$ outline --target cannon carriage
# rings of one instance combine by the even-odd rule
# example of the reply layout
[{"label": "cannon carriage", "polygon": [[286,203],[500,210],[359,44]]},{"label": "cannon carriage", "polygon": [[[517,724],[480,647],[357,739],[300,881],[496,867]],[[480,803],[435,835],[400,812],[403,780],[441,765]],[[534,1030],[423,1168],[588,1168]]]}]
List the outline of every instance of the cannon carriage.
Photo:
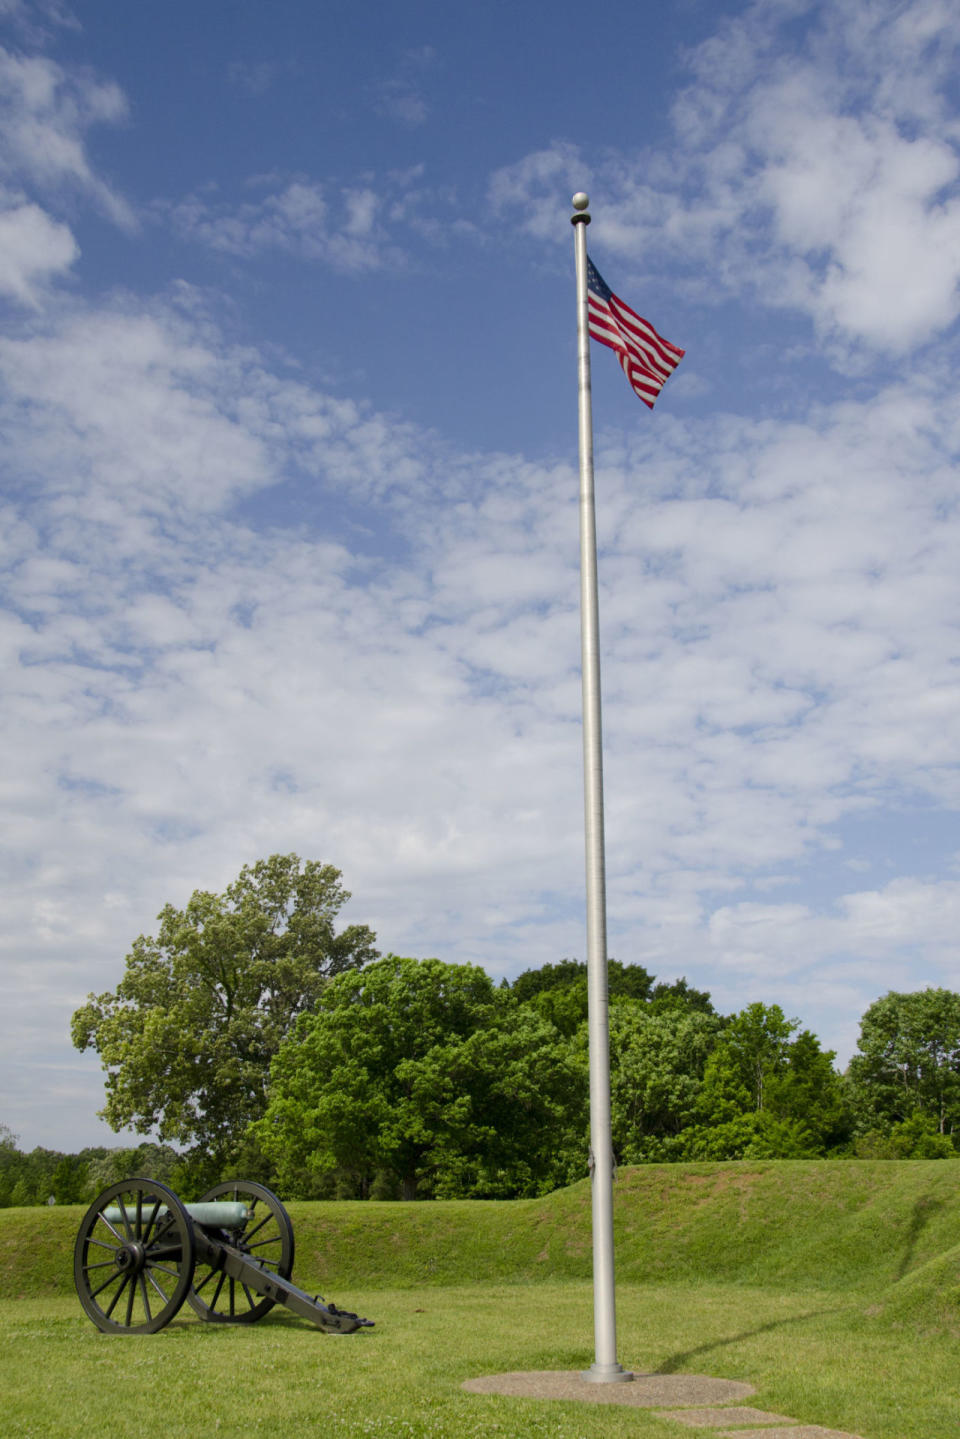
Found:
[{"label": "cannon carriage", "polygon": [[232,1181],[215,1186],[193,1204],[184,1204],[169,1187],[148,1178],[134,1178],[111,1185],[92,1203],[81,1223],[74,1248],[74,1279],[82,1307],[98,1328],[107,1333],[144,1334],[157,1332],[174,1318],[186,1300],[204,1321],[241,1324],[258,1321],[278,1302],[328,1333],[352,1333],[373,1323],[299,1289],[291,1280],[294,1258],[294,1232],[288,1215],[278,1197],[256,1182]]}]

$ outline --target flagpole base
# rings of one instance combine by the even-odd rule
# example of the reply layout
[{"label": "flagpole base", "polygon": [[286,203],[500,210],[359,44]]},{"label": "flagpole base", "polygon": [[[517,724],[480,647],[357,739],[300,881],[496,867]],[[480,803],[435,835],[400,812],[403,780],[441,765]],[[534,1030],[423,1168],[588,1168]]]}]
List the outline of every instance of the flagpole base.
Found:
[{"label": "flagpole base", "polygon": [[632,1381],[635,1377],[632,1371],[624,1370],[620,1363],[608,1364],[600,1364],[594,1363],[588,1370],[580,1372],[580,1378],[586,1382],[599,1383],[611,1383]]}]

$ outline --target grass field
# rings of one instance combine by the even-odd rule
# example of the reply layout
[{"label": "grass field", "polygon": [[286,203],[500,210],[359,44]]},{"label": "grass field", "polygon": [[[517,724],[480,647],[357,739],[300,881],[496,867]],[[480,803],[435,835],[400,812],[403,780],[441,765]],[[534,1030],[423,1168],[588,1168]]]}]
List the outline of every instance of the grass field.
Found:
[{"label": "grass field", "polygon": [[[593,1358],[588,1187],[584,1183],[541,1200],[510,1203],[292,1204],[297,1240],[296,1280],[378,1321],[375,1330],[341,1338],[327,1337],[279,1309],[249,1328],[203,1325],[187,1308],[159,1335],[137,1338],[103,1336],[84,1318],[74,1295],[69,1261],[82,1209],[0,1210],[0,1434],[35,1439],[103,1435],[365,1435],[639,1436],[644,1439],[708,1435],[641,1410],[464,1394],[459,1384],[470,1376],[520,1369],[577,1369]],[[870,1439],[956,1439],[960,1425],[960,1164],[766,1162],[755,1164],[652,1166],[622,1172],[616,1188],[619,1354],[624,1363],[647,1372],[698,1373],[749,1381],[758,1389],[751,1404]]]}]

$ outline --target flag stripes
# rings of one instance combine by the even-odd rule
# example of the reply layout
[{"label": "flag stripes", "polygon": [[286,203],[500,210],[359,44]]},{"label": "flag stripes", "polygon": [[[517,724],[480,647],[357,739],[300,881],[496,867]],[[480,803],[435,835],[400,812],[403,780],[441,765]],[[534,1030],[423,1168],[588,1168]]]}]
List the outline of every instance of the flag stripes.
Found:
[{"label": "flag stripes", "polygon": [[588,257],[587,265],[589,335],[614,351],[634,392],[651,410],[665,382],[684,356],[685,351],[666,340],[644,319],[638,315],[612,292]]}]

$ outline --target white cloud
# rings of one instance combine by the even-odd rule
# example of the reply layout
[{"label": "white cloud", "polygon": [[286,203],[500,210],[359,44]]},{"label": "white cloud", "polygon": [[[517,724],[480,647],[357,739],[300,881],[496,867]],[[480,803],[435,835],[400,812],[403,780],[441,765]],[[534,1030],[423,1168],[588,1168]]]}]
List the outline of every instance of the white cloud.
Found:
[{"label": "white cloud", "polygon": [[392,186],[388,180],[380,191],[369,186],[336,187],[298,178],[257,199],[239,204],[217,201],[209,194],[192,196],[173,205],[159,205],[154,208],[169,219],[184,238],[206,244],[215,250],[247,259],[272,251],[291,254],[305,260],[321,262],[343,272],[363,272],[403,263],[403,252],[389,231],[387,203],[393,201]]},{"label": "white cloud", "polygon": [[690,266],[689,287],[702,299],[730,292],[754,292],[768,305],[805,311],[842,361],[850,347],[901,355],[945,331],[960,314],[960,128],[945,99],[960,48],[960,22],[953,7],[927,1],[861,0],[839,7],[826,4],[770,5],[763,0],[720,24],[717,33],[688,56],[695,81],[673,105],[674,143],[660,152],[588,154],[563,142],[528,156],[492,177],[490,197],[499,210],[525,215],[522,227],[539,238],[562,236],[563,188],[593,187],[595,248],[610,248],[643,269],[680,263]]},{"label": "white cloud", "polygon": [[350,275],[409,266],[411,235],[433,246],[447,245],[452,238],[474,238],[479,228],[458,214],[455,190],[425,182],[425,167],[420,164],[380,175],[362,173],[354,183],[271,176],[251,178],[246,189],[258,197],[238,202],[233,198],[220,198],[214,185],[174,203],[158,201],[151,207],[155,216],[169,224],[185,239],[246,260],[273,252],[287,254]]},{"label": "white cloud", "polygon": [[229,398],[217,387],[231,383],[195,327],[172,311],[126,313],[119,307],[93,314],[81,309],[26,337],[0,339],[0,369],[6,394],[2,422],[26,473],[41,474],[54,486],[57,512],[67,526],[85,519],[112,530],[112,543],[138,543],[143,514],[174,515],[185,502],[194,512],[221,506],[226,498],[269,482],[271,472],[262,442],[232,416]]},{"label": "white cloud", "polygon": [[718,908],[711,917],[707,931],[720,963],[734,967],[773,957],[787,967],[795,967],[800,955],[809,968],[853,954],[866,961],[902,957],[905,947],[927,956],[931,974],[940,966],[955,964],[955,939],[960,912],[960,885],[950,879],[931,883],[914,877],[899,877],[880,890],[853,891],[842,896],[833,909],[819,914],[805,905],[744,903]]},{"label": "white cloud", "polygon": [[489,185],[489,197],[496,213],[511,214],[522,230],[541,239],[555,241],[558,234],[563,235],[562,222],[568,208],[568,201],[563,195],[564,190],[572,192],[592,184],[593,168],[579,149],[568,142],[557,142],[549,147],[529,154],[514,164],[501,168],[492,175]]},{"label": "white cloud", "polygon": [[59,0],[0,0],[0,17],[12,25],[25,41],[35,46],[42,46],[54,32],[54,27],[76,31],[82,28],[69,6]]},{"label": "white cloud", "polygon": [[934,128],[933,134],[903,134],[904,114],[845,113],[814,63],[786,67],[788,72],[754,88],[742,127],[749,151],[759,160],[751,188],[741,199],[770,214],[774,225],[772,265],[767,261],[767,299],[775,298],[772,285],[781,279],[787,260],[795,261],[784,301],[810,310],[823,335],[853,336],[870,346],[896,352],[911,348],[951,325],[959,310],[957,283],[960,278],[960,161],[955,147]]},{"label": "white cloud", "polygon": [[79,255],[79,249],[68,227],[53,220],[35,204],[27,203],[0,210],[0,293],[36,309],[39,302],[38,296],[51,278],[67,271]]},{"label": "white cloud", "polygon": [[[118,86],[99,82],[83,72],[69,72],[43,57],[16,55],[0,47],[0,295],[34,310],[44,302],[51,282],[67,273],[81,254],[69,226],[49,213],[49,206],[58,202],[64,189],[74,189],[89,198],[115,223],[132,230],[136,223],[130,207],[93,171],[85,149],[84,134],[92,125],[118,122],[126,116],[126,102]],[[25,26],[36,17],[34,7],[14,6],[10,17]],[[55,6],[42,7],[44,16],[58,23],[67,23],[68,17]],[[44,197],[46,209],[28,196],[34,190]]]},{"label": "white cloud", "polygon": [[423,89],[423,77],[436,65],[438,58],[436,50],[432,46],[424,45],[406,51],[400,58],[395,75],[372,86],[374,110],[383,117],[412,129],[422,126],[429,116],[430,108]]},{"label": "white cloud", "polygon": [[53,192],[66,185],[88,195],[113,222],[127,229],[134,229],[137,223],[129,204],[96,174],[88,158],[83,138],[91,125],[120,123],[127,115],[127,104],[121,89],[113,82],[101,82],[80,71],[68,71],[42,56],[16,56],[0,46],[0,174],[19,183],[38,187],[43,192]]}]

